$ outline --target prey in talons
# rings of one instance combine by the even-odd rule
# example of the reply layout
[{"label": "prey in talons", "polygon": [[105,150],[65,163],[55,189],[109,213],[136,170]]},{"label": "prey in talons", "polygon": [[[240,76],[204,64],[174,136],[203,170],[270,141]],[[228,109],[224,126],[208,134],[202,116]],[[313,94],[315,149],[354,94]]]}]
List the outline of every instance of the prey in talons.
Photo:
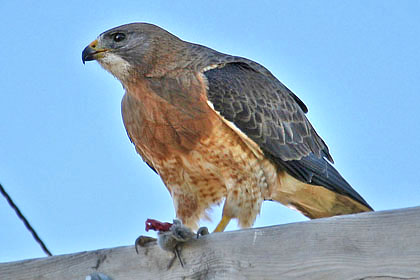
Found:
[{"label": "prey in talons", "polygon": [[177,219],[173,219],[173,223],[162,222],[152,219],[147,219],[146,222],[146,231],[153,230],[158,232],[158,239],[146,236],[141,236],[135,240],[135,246],[137,254],[138,252],[138,246],[143,247],[147,244],[151,242],[157,241],[158,246],[166,251],[173,252],[174,256],[168,264],[167,269],[171,268],[177,257],[182,267],[184,267],[184,262],[181,256],[182,245],[187,242],[194,238],[198,238],[209,233],[208,229],[205,227],[201,227],[195,234],[191,229],[181,223],[183,222]]}]

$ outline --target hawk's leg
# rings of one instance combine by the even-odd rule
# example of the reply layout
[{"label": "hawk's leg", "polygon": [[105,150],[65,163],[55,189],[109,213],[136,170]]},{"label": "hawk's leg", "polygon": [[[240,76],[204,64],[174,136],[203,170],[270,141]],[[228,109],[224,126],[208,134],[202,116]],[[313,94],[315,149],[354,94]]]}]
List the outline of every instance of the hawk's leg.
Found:
[{"label": "hawk's leg", "polygon": [[223,232],[229,223],[232,218],[226,215],[223,215],[221,220],[213,232]]}]

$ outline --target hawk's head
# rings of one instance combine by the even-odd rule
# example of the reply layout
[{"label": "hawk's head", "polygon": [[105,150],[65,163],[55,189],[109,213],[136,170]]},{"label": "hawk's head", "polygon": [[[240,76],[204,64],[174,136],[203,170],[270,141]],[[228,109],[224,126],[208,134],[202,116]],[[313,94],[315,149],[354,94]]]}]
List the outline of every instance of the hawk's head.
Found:
[{"label": "hawk's head", "polygon": [[168,57],[168,53],[173,53],[182,48],[183,42],[175,36],[155,25],[144,23],[132,23],[113,28],[100,34],[97,39],[88,45],[82,52],[82,62],[96,60],[100,63],[100,65],[116,77],[122,82],[125,82],[135,75],[145,75],[152,72],[156,72],[158,66],[155,61],[161,61],[170,64],[172,59]]}]

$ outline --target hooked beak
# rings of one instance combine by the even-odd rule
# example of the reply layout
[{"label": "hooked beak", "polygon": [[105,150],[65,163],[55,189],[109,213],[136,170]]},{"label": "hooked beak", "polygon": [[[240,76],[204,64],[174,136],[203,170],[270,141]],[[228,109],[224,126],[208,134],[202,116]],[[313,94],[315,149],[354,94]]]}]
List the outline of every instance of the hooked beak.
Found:
[{"label": "hooked beak", "polygon": [[103,53],[107,51],[108,51],[108,49],[104,49],[98,48],[98,40],[96,40],[91,43],[83,50],[82,55],[82,61],[84,65],[86,61],[96,60],[99,58],[103,57]]}]

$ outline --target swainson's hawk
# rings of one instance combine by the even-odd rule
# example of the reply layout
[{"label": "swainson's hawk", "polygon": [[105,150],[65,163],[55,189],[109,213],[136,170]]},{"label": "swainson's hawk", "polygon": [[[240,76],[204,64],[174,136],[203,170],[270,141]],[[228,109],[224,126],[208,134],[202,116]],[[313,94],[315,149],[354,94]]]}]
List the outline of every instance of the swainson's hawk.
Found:
[{"label": "swainson's hawk", "polygon": [[240,227],[252,227],[264,200],[273,200],[300,211],[309,218],[318,218],[373,210],[365,200],[349,185],[331,164],[333,160],[326,145],[305,116],[307,109],[304,103],[265,68],[256,62],[240,57],[224,54],[203,46],[184,41],[155,25],[144,23],[133,23],[114,28],[103,33],[83,50],[82,61],[96,60],[121,82],[126,91],[122,101],[122,115],[128,135],[141,157],[162,179],[173,199],[177,217],[187,226],[196,228],[199,220],[206,217],[206,210],[224,200],[223,216],[215,231],[223,231],[231,219],[237,219]]}]

